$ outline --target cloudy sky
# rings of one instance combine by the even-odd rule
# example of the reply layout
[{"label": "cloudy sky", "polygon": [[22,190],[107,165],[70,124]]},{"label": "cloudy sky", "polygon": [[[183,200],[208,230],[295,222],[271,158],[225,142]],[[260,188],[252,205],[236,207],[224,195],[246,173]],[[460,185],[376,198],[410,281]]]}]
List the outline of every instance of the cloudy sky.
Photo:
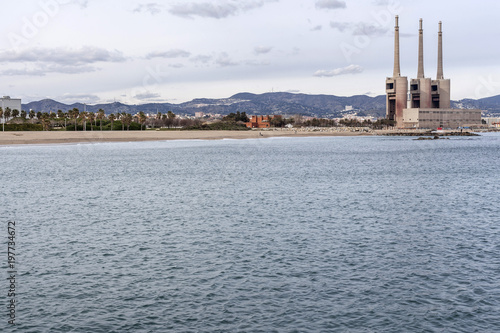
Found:
[{"label": "cloudy sky", "polygon": [[444,75],[451,79],[453,99],[485,97],[500,94],[500,21],[497,16],[500,11],[500,2],[492,0],[475,1],[398,0],[162,0],[22,0],[2,3],[3,14],[0,23],[3,32],[0,38],[0,94],[22,99],[24,103],[49,97],[65,103],[84,102],[91,104],[116,101],[132,104],[155,102],[179,103],[196,98],[224,98],[239,92],[265,93],[273,91],[348,96],[362,94],[376,95],[384,93],[384,77],[392,75],[394,15],[400,15],[402,75],[416,77],[418,20],[422,16],[424,23],[425,75],[430,78],[436,75],[438,21],[443,21],[444,54]]}]

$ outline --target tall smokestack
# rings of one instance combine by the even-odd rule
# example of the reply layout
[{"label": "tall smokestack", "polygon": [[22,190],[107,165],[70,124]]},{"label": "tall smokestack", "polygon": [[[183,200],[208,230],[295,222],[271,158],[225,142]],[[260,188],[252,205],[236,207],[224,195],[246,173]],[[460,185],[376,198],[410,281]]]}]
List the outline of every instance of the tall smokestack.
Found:
[{"label": "tall smokestack", "polygon": [[400,77],[400,62],[399,41],[399,32],[398,17],[396,14],[395,19],[395,37],[394,58],[394,66],[393,77]]},{"label": "tall smokestack", "polygon": [[437,79],[444,79],[443,72],[443,66],[442,47],[442,23],[440,20],[439,24],[438,41],[438,58],[437,75]]},{"label": "tall smokestack", "polygon": [[424,78],[424,74],[423,57],[423,32],[422,23],[423,21],[420,17],[419,26],[420,24],[419,33],[419,38],[418,57],[418,71],[417,78]]}]

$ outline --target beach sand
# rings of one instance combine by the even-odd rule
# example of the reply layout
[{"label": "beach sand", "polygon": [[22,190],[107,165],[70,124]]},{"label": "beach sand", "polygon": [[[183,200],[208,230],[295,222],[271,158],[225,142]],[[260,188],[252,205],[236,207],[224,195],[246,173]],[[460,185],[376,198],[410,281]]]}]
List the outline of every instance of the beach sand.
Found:
[{"label": "beach sand", "polygon": [[320,136],[348,136],[373,135],[373,133],[344,131],[327,131],[281,130],[272,130],[230,131],[159,131],[153,130],[139,131],[48,131],[0,132],[0,145],[32,144],[77,143],[114,142],[149,141],[199,139],[204,140],[231,139],[241,139],[279,137],[297,137]]}]

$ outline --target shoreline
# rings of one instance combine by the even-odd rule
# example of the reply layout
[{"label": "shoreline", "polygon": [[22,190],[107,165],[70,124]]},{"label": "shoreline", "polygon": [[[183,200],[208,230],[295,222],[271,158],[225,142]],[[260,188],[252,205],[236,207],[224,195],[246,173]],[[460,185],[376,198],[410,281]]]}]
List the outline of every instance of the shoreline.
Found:
[{"label": "shoreline", "polygon": [[[35,131],[16,131],[0,132],[0,146],[40,144],[60,144],[83,143],[124,142],[154,141],[177,140],[211,140],[234,139],[261,139],[277,137],[332,137],[375,136],[426,136],[430,135],[428,130],[400,130],[396,129],[384,130],[368,130],[365,128],[356,128],[335,127],[331,128],[308,128],[286,129],[267,129],[243,131],[234,131],[228,130],[214,131],[192,130],[180,131],[182,130],[171,130],[163,131],[155,130],[133,131]],[[451,135],[446,133],[453,131],[446,131],[438,136]]]},{"label": "shoreline", "polygon": [[160,141],[169,140],[211,140],[234,139],[257,139],[277,137],[289,137],[354,136],[373,135],[375,133],[350,131],[308,131],[272,130],[228,131],[164,131],[146,130],[144,131],[78,131],[74,132],[70,131],[24,131],[0,132],[0,146],[39,144],[91,143],[114,142]]}]

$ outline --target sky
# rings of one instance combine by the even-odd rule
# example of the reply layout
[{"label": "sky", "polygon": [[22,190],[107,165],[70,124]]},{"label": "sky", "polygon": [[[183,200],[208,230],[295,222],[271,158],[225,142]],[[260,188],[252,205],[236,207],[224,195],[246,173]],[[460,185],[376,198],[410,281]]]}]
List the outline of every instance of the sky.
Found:
[{"label": "sky", "polygon": [[443,21],[444,76],[451,79],[451,99],[488,97],[500,94],[500,21],[497,16],[500,11],[500,1],[372,0],[155,0],[25,0],[3,2],[0,40],[0,94],[22,99],[23,103],[49,98],[68,104],[78,102],[90,104],[117,102],[136,104],[163,102],[180,103],[197,98],[227,98],[239,92],[261,93],[284,92],[346,96],[366,94],[372,96],[384,94],[385,78],[393,74],[394,16],[399,14],[402,75],[413,79],[417,74],[418,20],[422,17],[424,32],[424,68],[426,77],[435,78],[437,66],[437,40],[438,22]]}]

